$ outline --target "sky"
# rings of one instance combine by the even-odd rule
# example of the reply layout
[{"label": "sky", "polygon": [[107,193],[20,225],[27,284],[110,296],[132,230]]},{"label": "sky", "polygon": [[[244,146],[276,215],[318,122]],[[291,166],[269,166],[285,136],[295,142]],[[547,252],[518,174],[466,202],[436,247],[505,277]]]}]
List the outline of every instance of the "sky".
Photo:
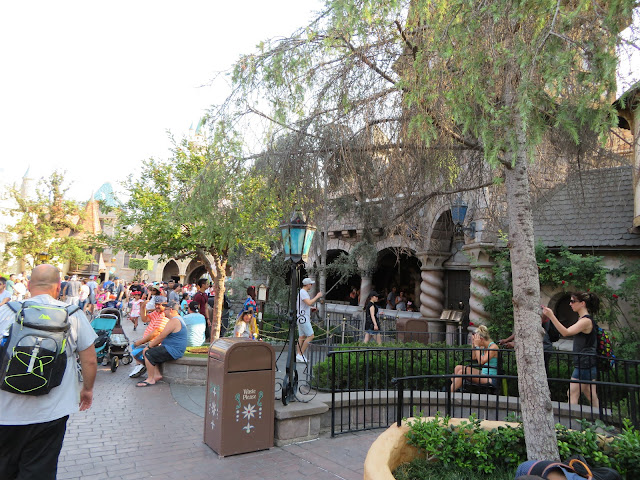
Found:
[{"label": "sky", "polygon": [[230,91],[224,76],[210,85],[217,72],[228,70],[241,54],[252,52],[260,41],[270,38],[287,36],[299,27],[306,25],[324,3],[319,0],[237,0],[232,2],[191,0],[171,1],[158,0],[66,1],[34,1],[0,2],[0,63],[3,72],[0,76],[0,183],[19,181],[28,169],[32,178],[48,177],[55,169],[65,172],[72,183],[68,196],[77,200],[87,200],[105,181],[113,182],[114,188],[145,159],[151,157],[168,158],[168,129],[178,138],[187,135],[191,125],[195,126],[208,107],[225,99]]},{"label": "sky", "polygon": [[195,126],[208,107],[225,99],[231,90],[224,76],[210,84],[217,72],[228,70],[241,54],[252,52],[260,41],[289,34],[308,23],[322,6],[323,0],[238,0],[231,2],[195,0],[170,1],[156,0],[68,1],[34,0],[0,2],[0,66],[0,185],[20,180],[27,170],[32,178],[48,177],[55,169],[65,172],[71,183],[69,196],[77,200],[86,200],[105,182],[110,181],[115,188],[148,157],[169,157],[168,129],[177,138],[187,135],[191,125]]}]

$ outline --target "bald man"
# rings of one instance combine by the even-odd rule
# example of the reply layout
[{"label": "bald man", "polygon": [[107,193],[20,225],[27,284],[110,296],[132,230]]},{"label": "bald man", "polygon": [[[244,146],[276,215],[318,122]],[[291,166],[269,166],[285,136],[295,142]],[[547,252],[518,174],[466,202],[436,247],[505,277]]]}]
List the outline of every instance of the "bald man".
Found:
[{"label": "bald man", "polygon": [[[30,479],[55,480],[58,460],[66,429],[66,423],[70,414],[89,409],[92,403],[97,364],[94,343],[96,335],[83,312],[78,310],[69,317],[71,332],[67,344],[68,352],[66,369],[61,384],[45,395],[33,396],[12,393],[0,390],[0,461],[0,479]],[[65,303],[57,299],[60,292],[60,271],[52,265],[39,265],[33,269],[28,286],[31,295],[30,302],[41,304],[64,307]],[[0,311],[0,335],[4,334],[15,320],[15,313],[7,306],[1,306]],[[75,353],[78,353],[82,367],[83,381],[81,389],[78,379]]]}]

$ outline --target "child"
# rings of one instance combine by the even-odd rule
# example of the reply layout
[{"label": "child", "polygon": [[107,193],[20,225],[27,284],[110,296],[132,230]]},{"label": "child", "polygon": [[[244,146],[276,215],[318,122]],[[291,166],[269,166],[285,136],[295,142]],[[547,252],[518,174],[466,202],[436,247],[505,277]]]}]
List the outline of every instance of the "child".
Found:
[{"label": "child", "polygon": [[188,309],[189,299],[189,294],[187,293],[183,293],[182,296],[180,307],[180,313],[183,317],[189,313]]},{"label": "child", "polygon": [[115,294],[109,294],[108,298],[104,306],[104,308],[118,308],[119,301],[118,303]]},{"label": "child", "polygon": [[96,306],[98,310],[100,310],[106,305],[104,305],[107,299],[107,292],[103,289],[97,297],[96,302]]},{"label": "child", "polygon": [[250,331],[250,324],[253,317],[251,310],[243,310],[240,314],[236,321],[236,324],[234,330],[234,337],[254,338],[253,337]]},{"label": "child", "polygon": [[131,302],[131,310],[129,316],[130,320],[133,322],[134,326],[133,330],[136,331],[137,329],[140,313],[140,306],[142,302],[141,297],[141,291],[133,291],[133,299]]}]

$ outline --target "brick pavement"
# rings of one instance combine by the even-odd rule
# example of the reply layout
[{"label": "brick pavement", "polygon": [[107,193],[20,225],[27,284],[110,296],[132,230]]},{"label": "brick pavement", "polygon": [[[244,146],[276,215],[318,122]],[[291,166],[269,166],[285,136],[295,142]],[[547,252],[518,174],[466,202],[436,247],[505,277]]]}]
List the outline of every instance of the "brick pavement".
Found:
[{"label": "brick pavement", "polygon": [[[333,439],[326,435],[317,440],[264,451],[221,458],[202,442],[203,432],[203,419],[180,405],[172,396],[170,386],[164,382],[154,387],[136,388],[135,381],[128,377],[130,366],[122,366],[113,374],[108,367],[99,366],[94,393],[94,402],[91,410],[70,416],[58,469],[58,480],[86,479],[135,480],[147,478],[166,480],[188,479],[193,480],[216,478],[235,479],[246,478],[265,479],[358,480],[363,478],[363,463],[369,447],[382,430],[342,435]],[[131,324],[123,322],[128,338],[139,338],[142,332],[131,332]]]}]

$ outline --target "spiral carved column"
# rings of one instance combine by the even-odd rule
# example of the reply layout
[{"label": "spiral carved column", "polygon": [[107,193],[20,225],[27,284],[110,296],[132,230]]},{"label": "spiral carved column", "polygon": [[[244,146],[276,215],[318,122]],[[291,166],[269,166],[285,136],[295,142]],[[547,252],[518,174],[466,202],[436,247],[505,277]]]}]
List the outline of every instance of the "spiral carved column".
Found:
[{"label": "spiral carved column", "polygon": [[428,318],[440,318],[444,305],[444,272],[443,263],[451,254],[447,252],[438,252],[428,251],[419,253],[418,252],[417,256],[421,262],[421,267],[420,304],[420,312],[423,317]]},{"label": "spiral carved column", "polygon": [[420,307],[420,312],[423,317],[430,318],[439,318],[443,309],[444,303],[444,270],[422,270],[421,275],[422,281],[420,287],[421,292],[420,297],[421,306]]},{"label": "spiral carved column", "polygon": [[462,247],[466,254],[472,258],[471,267],[470,299],[469,304],[470,308],[469,319],[475,325],[491,323],[489,316],[485,311],[483,305],[483,299],[492,294],[486,285],[488,280],[492,278],[492,269],[493,263],[491,259],[486,245],[471,245]]}]

